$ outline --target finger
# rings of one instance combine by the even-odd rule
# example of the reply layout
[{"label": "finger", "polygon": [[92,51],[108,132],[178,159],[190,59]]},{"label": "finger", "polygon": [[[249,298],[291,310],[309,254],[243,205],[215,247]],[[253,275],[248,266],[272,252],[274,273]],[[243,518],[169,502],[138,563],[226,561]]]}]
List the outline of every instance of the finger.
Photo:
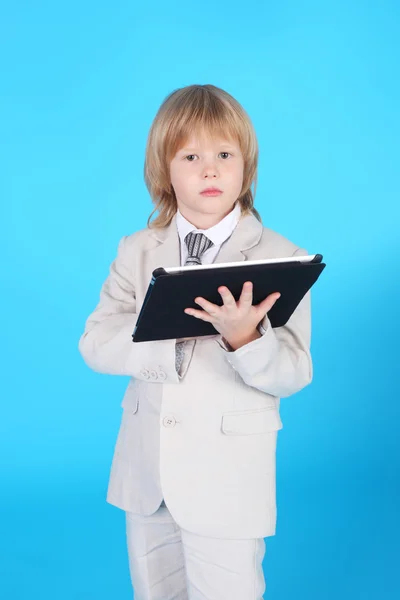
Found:
[{"label": "finger", "polygon": [[200,311],[193,309],[185,309],[184,312],[189,315],[207,322],[212,322],[213,318],[205,311]]},{"label": "finger", "polygon": [[281,295],[279,292],[274,292],[276,293],[271,294],[258,305],[263,313],[264,315],[268,312],[269,312]]},{"label": "finger", "polygon": [[217,289],[221,296],[222,297],[223,303],[228,309],[231,309],[236,308],[236,301],[228,287],[222,286],[221,287]]},{"label": "finger", "polygon": [[239,301],[239,307],[241,308],[246,307],[244,308],[248,308],[252,305],[253,299],[253,286],[252,282],[249,281],[244,283],[240,297],[238,303]]},{"label": "finger", "polygon": [[216,305],[201,297],[197,297],[194,301],[205,310],[212,316],[216,316],[218,312],[220,309],[220,307]]}]

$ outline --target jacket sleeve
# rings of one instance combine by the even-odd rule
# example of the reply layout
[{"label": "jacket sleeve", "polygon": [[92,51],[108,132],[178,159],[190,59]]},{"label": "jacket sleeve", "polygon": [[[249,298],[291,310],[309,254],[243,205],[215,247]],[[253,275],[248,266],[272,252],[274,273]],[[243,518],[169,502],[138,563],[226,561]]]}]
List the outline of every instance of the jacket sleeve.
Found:
[{"label": "jacket sleeve", "polygon": [[[310,351],[311,335],[311,291],[308,291],[303,298],[285,325],[277,328],[272,328],[267,314],[261,323],[266,331],[261,337],[231,352],[220,336],[216,341],[224,352],[226,359],[239,374],[245,383],[264,392],[280,398],[287,397],[299,391],[312,382],[313,373],[312,359]],[[292,256],[308,254],[306,250],[298,248]]]},{"label": "jacket sleeve", "polygon": [[79,341],[79,350],[86,364],[95,371],[106,374],[127,375],[143,380],[167,383],[179,383],[178,375],[175,366],[175,339],[144,342],[132,342],[132,336],[137,319],[135,286],[133,269],[134,241],[135,234],[131,236],[125,236],[119,241],[117,256],[110,266],[109,274],[102,286],[99,301],[94,311],[87,319],[83,333]]}]

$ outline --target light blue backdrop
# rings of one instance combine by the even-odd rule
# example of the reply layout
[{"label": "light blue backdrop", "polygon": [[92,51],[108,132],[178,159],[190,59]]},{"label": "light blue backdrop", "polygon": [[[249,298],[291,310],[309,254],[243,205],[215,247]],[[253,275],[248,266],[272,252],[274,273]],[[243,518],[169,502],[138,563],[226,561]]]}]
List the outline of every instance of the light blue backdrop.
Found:
[{"label": "light blue backdrop", "polygon": [[284,428],[280,433],[278,456],[278,535],[267,539],[265,598],[279,600],[394,599],[399,597],[399,368],[399,105],[399,3],[388,1],[196,3],[71,2],[4,2],[0,8],[1,212],[1,336],[0,503],[1,525],[0,596],[9,600],[126,599],[131,597],[124,533],[124,513],[104,502],[108,475],[121,413],[120,403],[128,378],[100,375],[88,370],[76,348],[86,319],[94,307],[121,237],[145,226],[152,207],[142,176],[146,135],[159,105],[171,90],[193,83],[211,83],[227,90],[241,102],[255,123],[260,146],[259,184],[255,203],[265,224],[312,252],[322,252],[328,265],[313,292],[313,337],[314,381],[308,388],[281,403]]}]

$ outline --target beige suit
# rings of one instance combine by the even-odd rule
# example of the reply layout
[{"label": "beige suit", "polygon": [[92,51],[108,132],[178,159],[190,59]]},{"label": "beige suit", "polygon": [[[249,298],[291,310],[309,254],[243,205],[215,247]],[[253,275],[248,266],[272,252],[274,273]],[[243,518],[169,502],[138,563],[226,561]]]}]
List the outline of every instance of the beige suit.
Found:
[{"label": "beige suit", "polygon": [[[267,331],[262,337],[232,352],[228,352],[219,335],[198,338],[181,380],[175,369],[175,339],[133,344],[131,336],[153,271],[156,267],[180,265],[180,249],[175,216],[170,225],[162,230],[143,229],[121,239],[116,257],[101,291],[99,304],[89,318],[79,344],[79,349],[87,364],[97,372],[132,376],[121,404],[123,413],[111,469],[107,501],[124,510],[145,515],[154,514],[163,498],[178,526],[199,535],[232,539],[259,538],[274,535],[276,523],[275,457],[277,432],[282,426],[279,411],[280,398],[291,396],[312,381],[312,362],[310,352],[310,291],[303,299],[285,327],[272,329],[267,316],[261,321]],[[214,263],[308,254],[305,250],[263,225],[252,215],[242,217],[232,235],[222,246]]]}]

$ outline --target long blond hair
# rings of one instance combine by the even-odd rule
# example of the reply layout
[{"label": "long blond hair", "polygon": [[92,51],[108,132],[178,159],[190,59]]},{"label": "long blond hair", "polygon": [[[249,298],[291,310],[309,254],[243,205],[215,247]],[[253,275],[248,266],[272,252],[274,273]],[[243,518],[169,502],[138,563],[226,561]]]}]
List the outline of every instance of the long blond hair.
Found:
[{"label": "long blond hair", "polygon": [[[237,200],[240,203],[242,214],[252,213],[261,223],[261,217],[254,207],[254,199],[257,182],[258,146],[256,135],[249,116],[237,100],[225,91],[215,86],[208,85],[191,85],[175,90],[165,98],[152,123],[147,140],[144,170],[145,183],[155,206],[147,221],[147,226],[151,228],[162,228],[168,226],[177,211],[177,200],[171,183],[169,169],[170,161],[192,133],[206,133],[211,136],[230,137],[238,142],[244,161],[243,183],[241,192]],[[158,209],[159,215],[150,223],[150,219]],[[254,197],[251,187],[254,183]]]}]

